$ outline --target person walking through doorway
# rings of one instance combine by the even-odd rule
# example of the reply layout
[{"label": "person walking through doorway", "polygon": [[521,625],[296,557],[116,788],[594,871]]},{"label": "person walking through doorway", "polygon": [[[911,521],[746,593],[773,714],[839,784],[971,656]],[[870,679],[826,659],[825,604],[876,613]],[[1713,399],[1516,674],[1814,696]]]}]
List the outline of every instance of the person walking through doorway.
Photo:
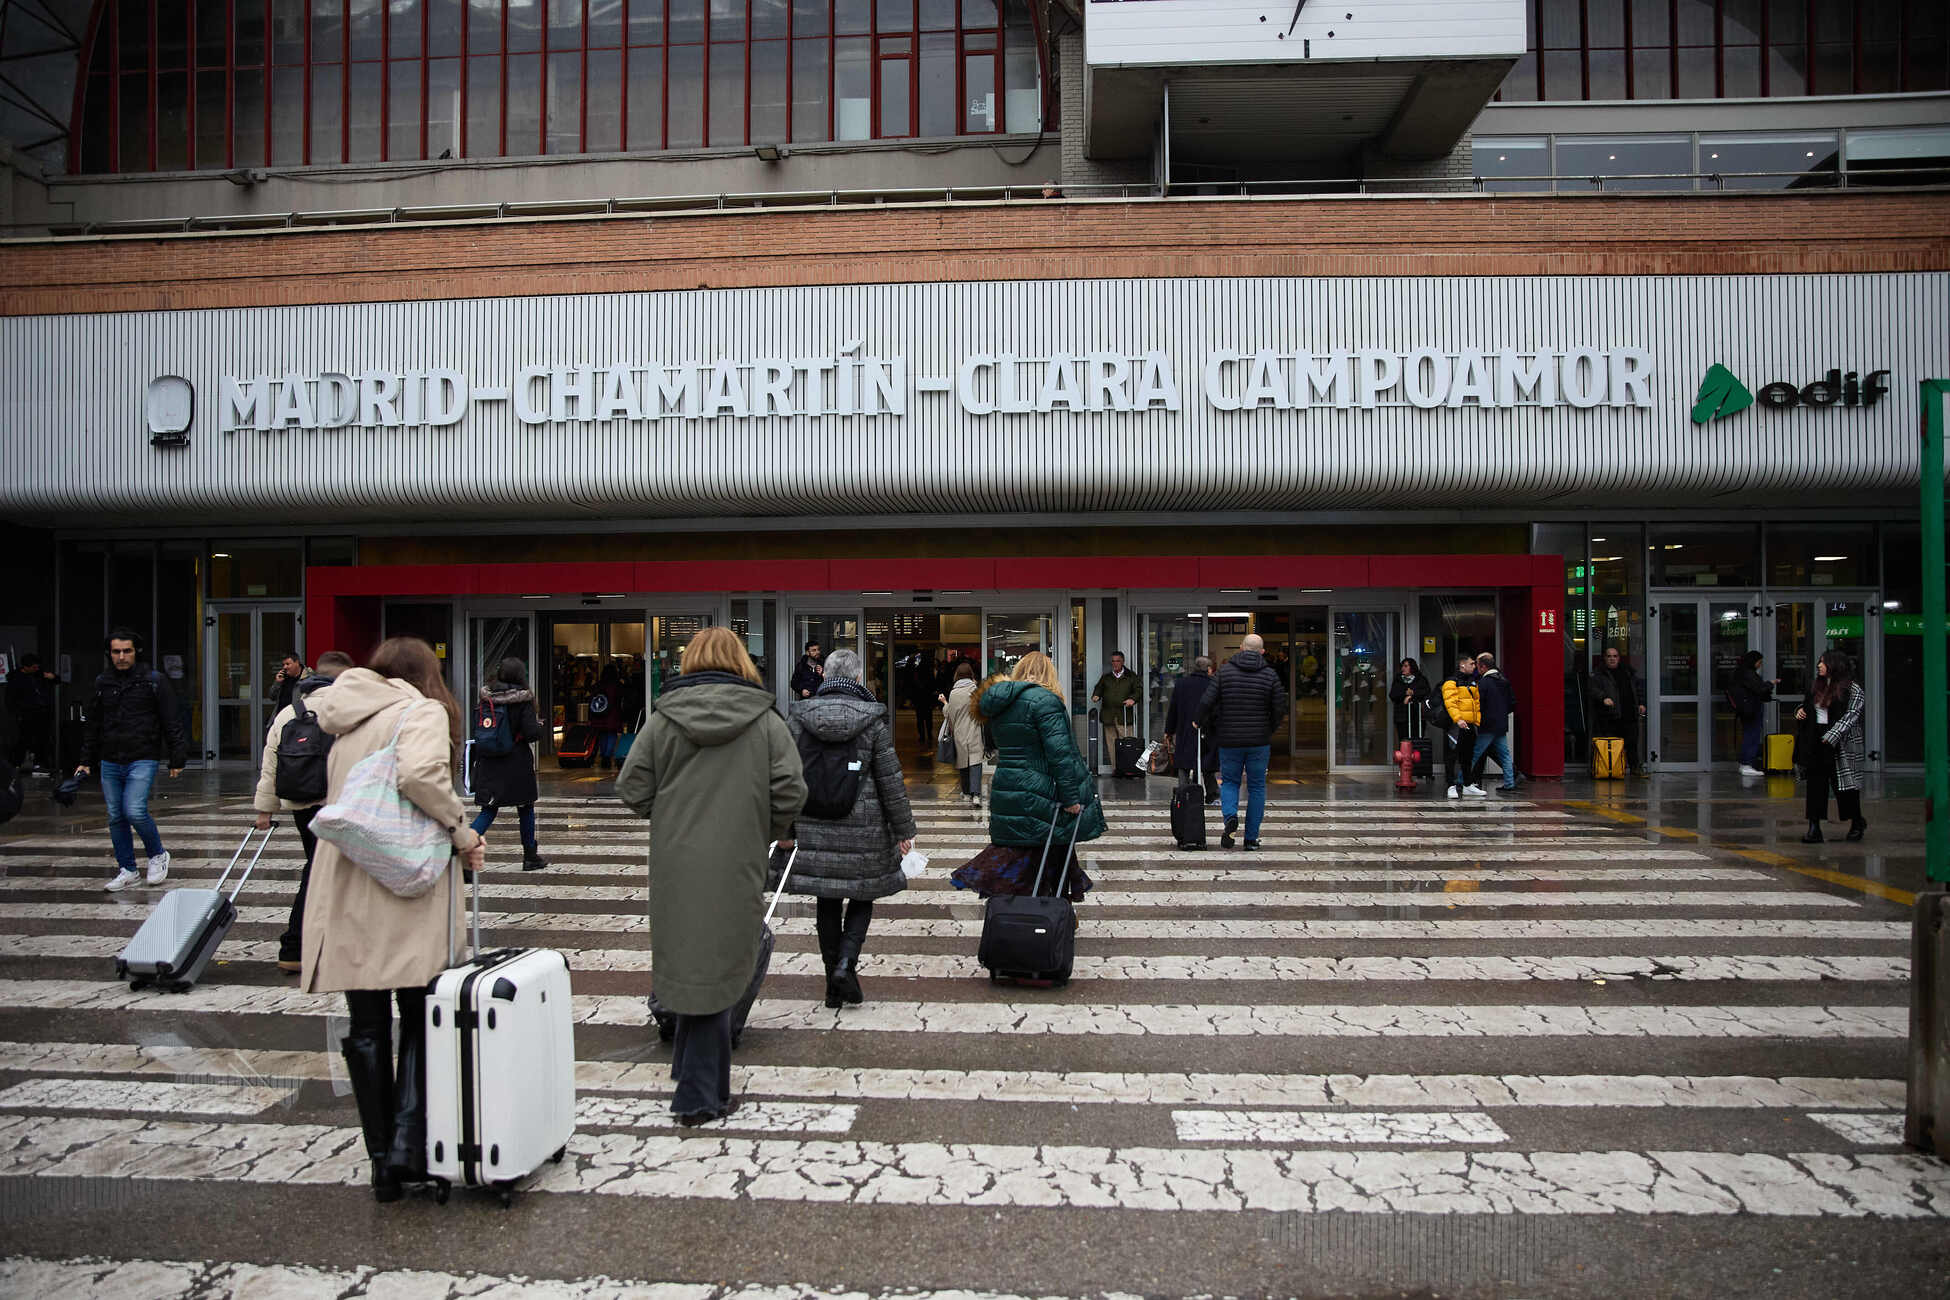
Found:
[{"label": "person walking through doorway", "polygon": [[1233,848],[1239,825],[1239,789],[1243,778],[1248,790],[1244,848],[1258,851],[1265,806],[1271,735],[1288,712],[1288,696],[1280,674],[1265,661],[1263,637],[1249,633],[1242,641],[1240,650],[1221,666],[1200,702],[1198,716],[1201,731],[1211,734],[1218,751],[1221,776],[1222,847]]},{"label": "person walking through doorway", "polygon": [[1446,720],[1448,799],[1460,799],[1465,793],[1480,796],[1485,793],[1479,787],[1471,789],[1471,771],[1473,767],[1477,733],[1481,720],[1480,690],[1476,683],[1476,660],[1467,654],[1457,661],[1455,671],[1444,680],[1440,691]]},{"label": "person walking through doorway", "polygon": [[25,774],[52,772],[54,763],[53,744],[56,676],[43,667],[39,655],[28,651],[7,675],[5,697],[15,728],[10,761]]},{"label": "person walking through doorway", "polygon": [[1765,728],[1764,705],[1772,699],[1780,681],[1763,679],[1758,672],[1764,657],[1761,651],[1750,650],[1744,655],[1734,674],[1729,690],[1730,699],[1741,726],[1741,741],[1739,755],[1739,770],[1742,776],[1759,777],[1765,774],[1761,766]]},{"label": "person walking through doorway", "polygon": [[1120,650],[1111,654],[1110,670],[1101,676],[1092,692],[1091,703],[1100,707],[1100,722],[1105,754],[1114,758],[1118,739],[1133,733],[1139,690],[1138,676],[1126,668],[1126,658]]},{"label": "person walking through doorway", "polygon": [[951,729],[961,781],[960,796],[979,809],[982,804],[982,773],[985,751],[982,727],[973,710],[977,687],[977,669],[972,661],[964,659],[956,665],[954,681],[948,695],[938,697],[943,706],[945,719]]},{"label": "person walking through doorway", "polygon": [[1165,732],[1172,738],[1174,775],[1181,781],[1196,773],[1202,773],[1207,806],[1220,802],[1220,774],[1216,747],[1198,726],[1199,706],[1212,682],[1212,659],[1200,654],[1194,661],[1192,671],[1180,677],[1174,685],[1165,720]]},{"label": "person walking through doorway", "polygon": [[[104,642],[110,666],[97,677],[87,710],[77,776],[87,776],[98,765],[118,872],[104,887],[117,892],[144,881],[153,887],[166,881],[171,860],[147,806],[163,754],[167,754],[168,776],[178,778],[187,763],[187,740],[172,693],[163,675],[138,660],[139,638],[127,627],[116,627]],[[136,871],[134,836],[140,835],[146,855],[146,873]]]},{"label": "person walking through doorway", "polygon": [[1586,695],[1591,709],[1591,736],[1623,739],[1628,769],[1633,776],[1643,775],[1638,742],[1639,725],[1646,712],[1638,679],[1618,646],[1607,646],[1604,651],[1601,665],[1592,671],[1586,685]]},{"label": "person walking through doorway", "polygon": [[806,643],[803,653],[796,664],[789,683],[794,699],[807,699],[818,691],[823,678],[823,669],[820,642],[813,640]]},{"label": "person walking through doorway", "polygon": [[533,703],[526,666],[520,658],[511,656],[501,660],[493,679],[480,688],[477,710],[495,710],[503,714],[512,744],[504,753],[485,752],[482,744],[475,744],[471,771],[474,796],[481,809],[471,824],[476,832],[484,835],[502,807],[513,806],[517,809],[524,871],[544,870],[549,862],[539,852],[534,806],[539,794],[531,744],[541,739],[545,731]]},{"label": "person walking through doorway", "polygon": [[1510,720],[1517,710],[1514,691],[1508,680],[1499,670],[1493,653],[1485,652],[1477,656],[1477,686],[1480,710],[1480,722],[1467,792],[1481,797],[1486,794],[1482,787],[1482,777],[1490,758],[1495,757],[1502,777],[1500,789],[1507,792],[1516,788],[1517,780],[1508,740]]},{"label": "person walking through doorway", "polygon": [[603,770],[610,770],[615,764],[614,758],[619,736],[626,724],[623,712],[624,690],[620,668],[612,661],[604,666],[588,700],[589,725],[596,734],[597,751]]}]

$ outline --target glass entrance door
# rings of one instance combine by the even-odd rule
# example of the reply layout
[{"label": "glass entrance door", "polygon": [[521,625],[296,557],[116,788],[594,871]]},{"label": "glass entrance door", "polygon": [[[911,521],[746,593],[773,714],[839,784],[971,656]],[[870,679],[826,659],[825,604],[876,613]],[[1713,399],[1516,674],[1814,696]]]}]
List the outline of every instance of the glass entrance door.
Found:
[{"label": "glass entrance door", "polygon": [[1332,616],[1334,766],[1376,766],[1388,763],[1393,747],[1388,689],[1398,657],[1401,615],[1398,611],[1335,611]]},{"label": "glass entrance door", "polygon": [[[547,753],[554,753],[569,730],[612,716],[625,731],[634,728],[646,702],[646,622],[638,612],[613,614],[553,616],[545,619],[542,642],[547,655],[546,671],[531,664],[531,680],[536,687],[541,714],[547,721]],[[600,697],[599,707],[593,711],[590,705]]]},{"label": "glass entrance door", "polygon": [[260,761],[265,733],[274,716],[276,682],[285,655],[297,652],[301,614],[295,604],[215,607],[205,619],[206,715],[214,719],[205,761],[256,765]]}]

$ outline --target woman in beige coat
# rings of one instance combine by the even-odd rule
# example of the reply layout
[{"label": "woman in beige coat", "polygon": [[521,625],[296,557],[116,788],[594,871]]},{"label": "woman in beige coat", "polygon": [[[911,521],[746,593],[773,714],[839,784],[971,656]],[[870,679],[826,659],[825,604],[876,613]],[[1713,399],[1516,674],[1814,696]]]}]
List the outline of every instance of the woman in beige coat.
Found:
[{"label": "woman in beige coat", "polygon": [[[375,1199],[398,1200],[401,1182],[425,1180],[424,1025],[426,986],[447,965],[450,935],[460,919],[459,889],[452,875],[424,895],[409,899],[393,894],[328,841],[317,846],[302,928],[302,987],[307,992],[345,992],[352,1028],[341,1044],[372,1166]],[[452,776],[461,718],[431,647],[419,638],[397,637],[381,643],[366,668],[351,668],[307,699],[322,728],[336,738],[330,752],[327,804],[339,800],[354,764],[385,747],[398,727],[399,790],[446,831],[465,870],[481,867],[484,843],[468,825]],[[401,1019],[397,1074],[393,1061],[392,1004],[396,999]]]},{"label": "woman in beige coat", "polygon": [[981,807],[981,784],[985,747],[980,720],[975,715],[972,707],[977,691],[977,672],[972,661],[964,660],[957,666],[949,695],[939,697],[944,705],[944,715],[953,737],[962,784],[961,796],[975,807]]}]

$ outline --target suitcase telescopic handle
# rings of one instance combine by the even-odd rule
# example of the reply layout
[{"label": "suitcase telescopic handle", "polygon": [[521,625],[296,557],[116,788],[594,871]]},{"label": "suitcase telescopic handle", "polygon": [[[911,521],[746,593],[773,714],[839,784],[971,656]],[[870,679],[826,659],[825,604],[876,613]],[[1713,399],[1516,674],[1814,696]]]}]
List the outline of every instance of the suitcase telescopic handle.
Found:
[{"label": "suitcase telescopic handle", "polygon": [[[480,922],[479,872],[475,872],[470,884],[472,940],[470,958],[478,957],[482,949]],[[456,876],[462,869],[450,863],[449,871],[448,940],[448,952],[447,965],[451,967],[457,964],[454,928],[452,913],[457,885]]]},{"label": "suitcase telescopic handle", "polygon": [[[782,871],[781,878],[766,911],[762,924],[769,926],[783,894],[798,852],[798,843],[795,839],[793,848]],[[768,857],[776,851],[777,843],[775,840],[768,848]]]},{"label": "suitcase telescopic handle", "polygon": [[[1042,856],[1032,889],[1031,897],[1040,895],[1040,888],[1056,828],[1063,814],[1063,806],[1058,804],[1042,852]],[[1085,803],[1074,818],[1072,836],[1066,851],[1062,875],[1059,879],[1059,885],[1066,882],[1068,863],[1074,852],[1084,814],[1090,805]]]},{"label": "suitcase telescopic handle", "polygon": [[[236,887],[231,891],[230,898],[233,903],[251,874],[274,833],[274,826],[263,831],[264,838],[260,841]],[[220,892],[257,830],[252,826],[246,833],[214,888]]]}]

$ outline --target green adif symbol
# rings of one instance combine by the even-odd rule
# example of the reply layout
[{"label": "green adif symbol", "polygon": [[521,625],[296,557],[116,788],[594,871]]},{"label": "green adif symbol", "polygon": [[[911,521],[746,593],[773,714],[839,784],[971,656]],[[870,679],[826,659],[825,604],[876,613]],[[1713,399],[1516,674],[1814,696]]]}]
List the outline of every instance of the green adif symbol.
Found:
[{"label": "green adif symbol", "polygon": [[1755,396],[1734,374],[1721,364],[1715,363],[1708,370],[1701,383],[1691,413],[1691,419],[1696,424],[1703,424],[1716,419],[1735,414],[1751,406]]}]

